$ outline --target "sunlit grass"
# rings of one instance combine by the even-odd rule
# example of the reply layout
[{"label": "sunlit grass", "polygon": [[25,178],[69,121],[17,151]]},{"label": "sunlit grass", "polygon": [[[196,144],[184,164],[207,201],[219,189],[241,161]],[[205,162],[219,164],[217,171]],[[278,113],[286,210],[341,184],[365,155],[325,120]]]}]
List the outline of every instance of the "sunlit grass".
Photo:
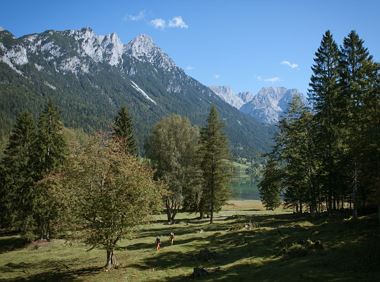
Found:
[{"label": "sunlit grass", "polygon": [[[292,215],[288,210],[265,211],[259,201],[234,201],[228,203],[217,216],[214,224],[209,224],[207,219],[199,221],[194,214],[179,213],[177,223],[171,226],[166,224],[164,215],[156,216],[151,224],[142,226],[134,238],[122,240],[115,252],[120,268],[106,272],[103,267],[105,260],[105,251],[100,249],[87,251],[88,247],[79,242],[67,242],[63,240],[54,240],[48,243],[24,245],[18,236],[5,236],[0,238],[0,281],[181,281],[189,280],[194,267],[202,266],[210,270],[220,266],[220,270],[207,276],[202,280],[211,281],[376,281],[380,278],[379,262],[380,258],[379,228],[374,217],[361,217],[358,222],[346,221],[339,219],[330,220],[325,217],[314,219]],[[323,244],[324,250],[304,249],[302,242],[308,239],[313,241],[320,240]],[[162,248],[158,253],[155,249],[154,240],[159,235],[163,241]],[[207,249],[212,255],[210,259],[203,261],[198,252]],[[293,248],[301,248],[301,252],[289,252],[284,256],[284,250],[291,249],[294,244],[302,244]],[[170,247],[168,235],[173,231],[176,235],[174,245]]]}]

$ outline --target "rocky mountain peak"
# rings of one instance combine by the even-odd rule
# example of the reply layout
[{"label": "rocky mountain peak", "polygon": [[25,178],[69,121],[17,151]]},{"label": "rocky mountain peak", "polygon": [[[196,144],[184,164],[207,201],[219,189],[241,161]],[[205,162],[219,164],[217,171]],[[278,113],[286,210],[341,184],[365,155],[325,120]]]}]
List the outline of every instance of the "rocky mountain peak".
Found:
[{"label": "rocky mountain peak", "polygon": [[294,96],[300,96],[303,102],[306,103],[306,100],[302,93],[301,93],[296,89],[288,89],[284,87],[265,87],[260,89],[258,93],[253,97],[251,101],[243,105],[240,110],[245,113],[256,118],[258,120],[264,123],[270,124],[274,124],[278,122],[281,117],[288,111],[290,104]]},{"label": "rocky mountain peak", "polygon": [[246,92],[240,92],[236,95],[241,99],[242,99],[242,100],[244,104],[249,102],[253,99],[254,95],[253,93],[249,91],[244,91]]},{"label": "rocky mountain peak", "polygon": [[143,34],[141,34],[129,42],[125,47],[125,53],[132,57],[140,61],[147,62],[154,64],[158,64],[156,65],[167,70],[171,70],[172,68],[176,67],[174,61],[155,44],[150,36]]},{"label": "rocky mountain peak", "polygon": [[218,96],[223,100],[228,103],[232,106],[238,109],[244,104],[243,100],[235,94],[231,88],[227,86],[210,86],[209,88]]}]

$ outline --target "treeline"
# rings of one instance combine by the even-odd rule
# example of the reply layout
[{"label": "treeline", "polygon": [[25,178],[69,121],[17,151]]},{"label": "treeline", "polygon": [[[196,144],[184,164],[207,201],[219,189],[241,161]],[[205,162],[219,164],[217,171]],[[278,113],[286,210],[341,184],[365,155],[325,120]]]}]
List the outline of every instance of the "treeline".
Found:
[{"label": "treeline", "polygon": [[380,214],[380,172],[379,168],[380,152],[379,142],[380,138],[380,65],[375,62],[357,33],[353,30],[344,40],[340,49],[328,30],[323,37],[320,46],[315,54],[309,93],[310,108],[303,105],[299,99],[293,100],[288,115],[279,122],[279,131],[273,151],[269,155],[260,189],[263,202],[268,209],[273,209],[279,206],[283,198],[286,205],[301,213],[307,209],[312,214],[328,211],[330,213],[340,209],[352,209],[354,218],[358,217],[358,210],[378,205]]},{"label": "treeline", "polygon": [[111,132],[94,134],[85,141],[67,140],[64,136],[64,128],[57,109],[50,101],[40,115],[36,125],[30,113],[23,113],[19,116],[10,136],[0,164],[0,228],[17,231],[27,240],[49,240],[58,235],[68,238],[79,237],[92,247],[103,247],[107,252],[107,267],[111,268],[115,263],[113,251],[118,241],[135,228],[147,221],[164,206],[170,223],[174,223],[176,213],[181,209],[190,212],[199,212],[201,217],[208,215],[212,224],[214,212],[219,210],[229,196],[229,156],[227,139],[222,130],[223,125],[220,120],[216,108],[212,107],[205,127],[200,130],[192,125],[187,118],[176,115],[168,116],[157,123],[146,143],[149,159],[140,158],[131,118],[126,107],[121,108],[114,120]]}]

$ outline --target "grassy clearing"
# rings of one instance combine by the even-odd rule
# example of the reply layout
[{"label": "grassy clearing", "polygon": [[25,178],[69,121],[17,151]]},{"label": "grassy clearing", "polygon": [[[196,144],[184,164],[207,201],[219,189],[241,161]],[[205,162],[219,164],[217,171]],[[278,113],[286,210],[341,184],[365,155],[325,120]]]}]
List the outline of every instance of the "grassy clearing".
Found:
[{"label": "grassy clearing", "polygon": [[[230,201],[218,215],[216,222],[211,225],[204,221],[197,220],[193,215],[183,214],[178,216],[179,223],[174,225],[165,225],[164,216],[158,216],[154,223],[142,227],[135,238],[122,241],[116,251],[117,258],[121,266],[117,269],[106,273],[102,267],[105,262],[105,251],[97,249],[87,252],[87,247],[78,242],[69,243],[62,240],[54,240],[49,243],[24,245],[23,241],[16,236],[4,236],[0,238],[0,281],[188,281],[194,267],[201,266],[208,268],[220,267],[220,270],[205,277],[201,281],[380,281],[380,230],[376,223],[376,216],[361,217],[358,222],[354,222],[337,218],[324,218],[312,219],[302,216],[295,216],[284,210],[273,212],[263,210],[260,201]],[[308,239],[322,242],[323,250],[308,247],[304,242]],[[156,235],[162,235],[163,248],[158,252],[153,248]],[[168,234],[173,231],[176,235],[174,246],[169,246]],[[209,254],[206,258],[198,253],[207,249]],[[252,222],[252,230],[247,230],[243,226]]]}]

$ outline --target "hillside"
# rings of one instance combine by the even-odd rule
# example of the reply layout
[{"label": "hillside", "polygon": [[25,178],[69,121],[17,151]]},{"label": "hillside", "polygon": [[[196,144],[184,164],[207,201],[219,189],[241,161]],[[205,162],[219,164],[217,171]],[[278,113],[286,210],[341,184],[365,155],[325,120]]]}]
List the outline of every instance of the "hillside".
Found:
[{"label": "hillside", "polygon": [[140,35],[127,44],[122,43],[115,33],[103,36],[95,34],[89,27],[79,30],[55,31],[51,30],[36,34],[29,34],[16,39],[8,30],[0,31],[0,114],[1,134],[6,134],[14,121],[17,114],[23,111],[30,111],[34,114],[38,113],[46,102],[50,99],[60,108],[65,127],[82,128],[87,132],[109,129],[112,119],[120,106],[127,104],[135,121],[138,140],[141,148],[152,125],[162,117],[171,113],[175,113],[188,117],[194,124],[201,125],[205,122],[211,103],[216,106],[226,126],[225,130],[229,138],[234,156],[254,157],[270,148],[274,130],[273,126],[263,125],[224,102],[208,88],[188,75],[146,35]]}]

